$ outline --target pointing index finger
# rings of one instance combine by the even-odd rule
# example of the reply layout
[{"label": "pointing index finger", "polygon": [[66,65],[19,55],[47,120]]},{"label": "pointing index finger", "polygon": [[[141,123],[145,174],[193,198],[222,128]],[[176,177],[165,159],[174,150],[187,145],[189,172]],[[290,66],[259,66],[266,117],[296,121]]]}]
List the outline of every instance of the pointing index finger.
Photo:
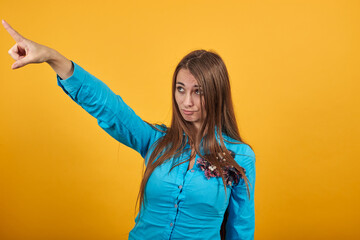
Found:
[{"label": "pointing index finger", "polygon": [[2,23],[5,28],[12,37],[16,42],[19,42],[25,38],[16,31],[4,20],[2,20]]}]

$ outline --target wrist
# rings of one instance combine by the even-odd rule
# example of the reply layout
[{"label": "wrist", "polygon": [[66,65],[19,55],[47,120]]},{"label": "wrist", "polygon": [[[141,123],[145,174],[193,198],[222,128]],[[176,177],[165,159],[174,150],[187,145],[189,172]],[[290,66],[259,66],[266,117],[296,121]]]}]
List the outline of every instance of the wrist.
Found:
[{"label": "wrist", "polygon": [[54,49],[50,49],[48,52],[49,54],[46,61],[52,68],[60,77],[62,79],[66,79],[70,77],[73,73],[73,65],[71,61],[65,57],[55,50]]},{"label": "wrist", "polygon": [[50,65],[55,65],[57,61],[58,63],[61,57],[60,53],[53,49],[49,48],[48,53],[46,58],[46,62]]}]

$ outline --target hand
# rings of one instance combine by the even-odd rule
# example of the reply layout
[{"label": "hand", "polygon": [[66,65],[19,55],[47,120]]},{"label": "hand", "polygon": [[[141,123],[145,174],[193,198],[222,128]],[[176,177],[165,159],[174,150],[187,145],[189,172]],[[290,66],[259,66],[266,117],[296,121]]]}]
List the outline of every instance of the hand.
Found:
[{"label": "hand", "polygon": [[16,69],[24,66],[31,63],[40,63],[48,61],[50,57],[52,49],[43,45],[34,42],[25,38],[16,31],[6,22],[2,19],[2,24],[11,36],[16,42],[16,43],[8,52],[15,61],[12,65],[12,69]]}]

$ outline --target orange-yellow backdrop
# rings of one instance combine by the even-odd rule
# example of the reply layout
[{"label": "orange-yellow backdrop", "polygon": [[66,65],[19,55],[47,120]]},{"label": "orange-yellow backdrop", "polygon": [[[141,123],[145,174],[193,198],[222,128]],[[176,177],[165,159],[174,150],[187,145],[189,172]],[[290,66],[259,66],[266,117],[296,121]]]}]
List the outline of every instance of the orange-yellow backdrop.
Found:
[{"label": "orange-yellow backdrop", "polygon": [[[253,146],[257,157],[256,206],[256,222],[255,239],[360,239],[360,211],[359,94],[360,60],[360,1],[223,1],[196,0],[176,1],[23,1],[1,0],[0,5],[0,18],[5,19],[25,37],[54,48],[98,77],[125,100],[145,121],[169,123],[171,114],[171,76],[177,62],[189,51],[200,48],[215,50],[222,56],[228,67],[232,83],[233,98],[242,136]],[[6,52],[15,43],[5,30],[0,28],[0,42],[0,240],[86,239],[91,240],[126,239],[134,224],[134,208],[140,181],[143,162],[139,154],[115,141],[98,126],[96,120],[77,105],[57,86],[54,72],[47,64],[33,65],[11,71],[12,58]]]}]

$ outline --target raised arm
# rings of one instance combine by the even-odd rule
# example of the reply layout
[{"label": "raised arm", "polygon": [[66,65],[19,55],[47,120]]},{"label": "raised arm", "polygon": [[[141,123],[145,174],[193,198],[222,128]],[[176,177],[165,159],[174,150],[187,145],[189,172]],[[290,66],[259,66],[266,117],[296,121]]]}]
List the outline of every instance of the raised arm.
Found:
[{"label": "raised arm", "polygon": [[55,50],[27,39],[14,30],[9,24],[2,20],[3,25],[16,42],[16,43],[9,51],[10,56],[16,61],[12,64],[12,69],[16,69],[32,63],[40,63],[47,62],[54,70],[57,74],[58,85],[78,104],[90,114],[97,119],[99,126],[118,141],[132,148],[137,151],[144,157],[152,143],[156,141],[161,135],[161,133],[142,120],[121,98],[113,92],[101,81],[86,71],[78,65],[67,59]]},{"label": "raised arm", "polygon": [[107,133],[120,142],[132,148],[138,152],[144,157],[152,143],[159,137],[161,136],[161,132],[154,129],[149,124],[145,122],[124,102],[120,96],[115,94],[108,86],[97,78],[86,71],[80,66],[74,63],[74,72],[68,79],[63,80],[58,76],[57,78],[59,86],[63,89],[65,93],[90,114],[97,119],[99,126],[104,129]]}]

